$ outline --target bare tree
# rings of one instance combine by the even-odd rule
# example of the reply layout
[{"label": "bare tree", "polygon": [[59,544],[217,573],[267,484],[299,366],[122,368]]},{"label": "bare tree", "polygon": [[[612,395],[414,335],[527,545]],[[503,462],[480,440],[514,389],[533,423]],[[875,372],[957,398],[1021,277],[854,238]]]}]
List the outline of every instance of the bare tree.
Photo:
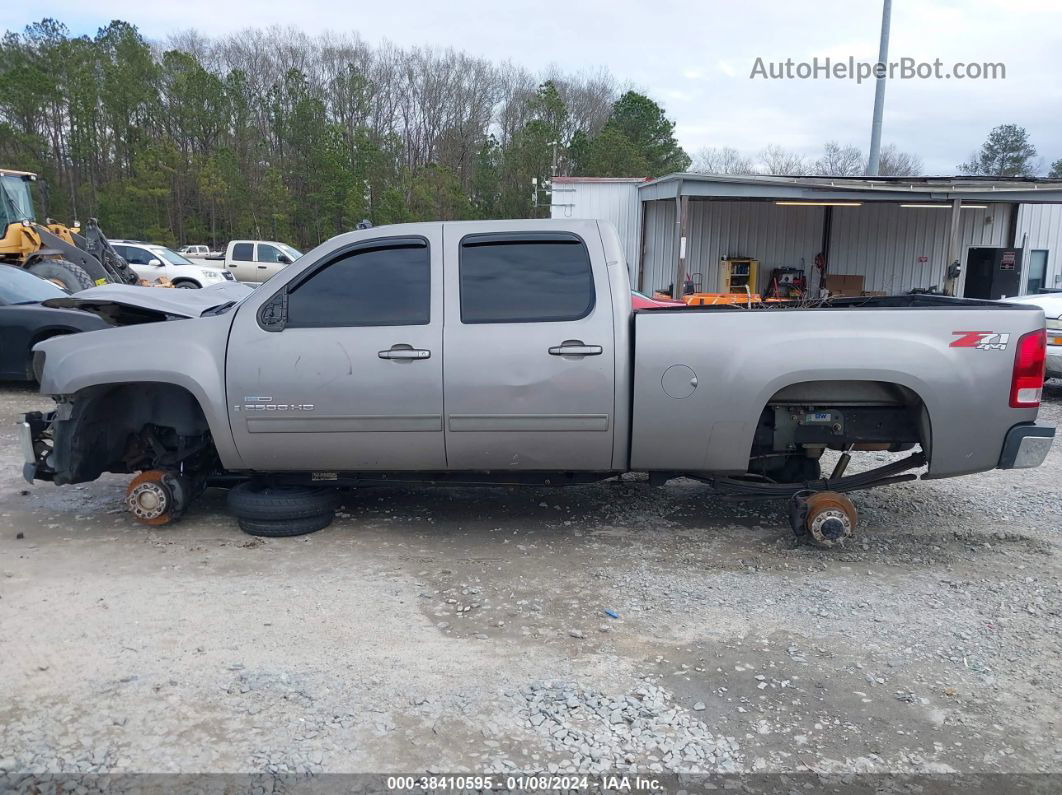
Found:
[{"label": "bare tree", "polygon": [[747,175],[757,173],[752,159],[743,155],[731,147],[704,147],[696,153],[691,171],[697,173],[725,175]]},{"label": "bare tree", "polygon": [[611,114],[613,105],[621,93],[614,77],[605,70],[589,73],[573,75],[565,75],[554,67],[547,71],[543,81],[551,81],[556,87],[569,113],[563,134],[563,144],[567,145],[576,132],[581,131],[590,136],[597,135],[603,129]]},{"label": "bare tree", "polygon": [[863,154],[859,148],[853,145],[847,145],[843,146],[836,141],[826,141],[823,154],[814,164],[815,174],[830,176],[858,176],[865,173],[866,161]]},{"label": "bare tree", "polygon": [[501,98],[496,109],[495,121],[496,125],[496,136],[501,146],[506,147],[511,143],[514,136],[527,122],[531,117],[529,102],[534,96],[539,84],[534,75],[527,70],[510,62],[504,62],[498,69],[498,76]]},{"label": "bare tree", "polygon": [[914,154],[900,151],[894,144],[887,144],[880,153],[879,173],[884,176],[917,176],[923,174],[923,164],[921,158]]},{"label": "bare tree", "polygon": [[773,144],[768,146],[759,154],[759,163],[763,174],[792,176],[808,174],[811,169],[806,157],[794,151]]}]

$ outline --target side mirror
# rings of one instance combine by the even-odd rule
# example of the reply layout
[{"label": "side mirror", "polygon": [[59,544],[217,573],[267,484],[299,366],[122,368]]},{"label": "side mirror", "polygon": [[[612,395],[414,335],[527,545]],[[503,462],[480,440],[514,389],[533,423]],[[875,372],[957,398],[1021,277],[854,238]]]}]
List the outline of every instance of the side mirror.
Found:
[{"label": "side mirror", "polygon": [[150,266],[161,266],[163,262],[157,258],[152,258],[146,263]]},{"label": "side mirror", "polygon": [[278,262],[281,264],[292,264],[292,259],[285,254],[282,253],[278,255]]}]

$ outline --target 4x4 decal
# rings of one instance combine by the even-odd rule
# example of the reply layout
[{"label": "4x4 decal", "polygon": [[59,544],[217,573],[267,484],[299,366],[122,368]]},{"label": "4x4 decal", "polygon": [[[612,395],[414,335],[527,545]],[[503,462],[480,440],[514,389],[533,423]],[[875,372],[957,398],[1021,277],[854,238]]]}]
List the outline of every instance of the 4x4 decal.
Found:
[{"label": "4x4 decal", "polygon": [[949,347],[964,348],[973,348],[981,350],[1005,350],[1009,342],[1009,333],[1003,333],[987,331],[953,331],[952,335],[957,335],[958,339],[952,341]]}]

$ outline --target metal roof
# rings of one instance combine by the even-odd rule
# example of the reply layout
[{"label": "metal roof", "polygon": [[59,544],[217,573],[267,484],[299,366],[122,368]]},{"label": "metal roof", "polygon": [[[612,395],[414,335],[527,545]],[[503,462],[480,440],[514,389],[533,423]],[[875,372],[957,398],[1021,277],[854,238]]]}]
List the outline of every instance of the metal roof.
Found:
[{"label": "metal roof", "polygon": [[562,184],[585,183],[643,183],[651,181],[652,177],[593,177],[571,176],[551,176],[552,182]]},{"label": "metal roof", "polygon": [[692,198],[741,200],[876,201],[904,202],[917,201],[945,202],[957,199],[982,202],[1062,203],[1062,180],[1039,178],[996,178],[953,176],[929,177],[841,177],[817,176],[713,175],[691,173],[675,173],[649,181],[638,188],[641,202],[685,196]]}]

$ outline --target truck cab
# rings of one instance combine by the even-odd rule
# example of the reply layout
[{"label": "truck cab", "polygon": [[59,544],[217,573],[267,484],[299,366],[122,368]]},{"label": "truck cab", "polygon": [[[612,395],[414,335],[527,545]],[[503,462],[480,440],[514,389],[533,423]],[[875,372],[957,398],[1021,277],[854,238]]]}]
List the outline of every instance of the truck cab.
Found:
[{"label": "truck cab", "polygon": [[235,240],[228,243],[224,259],[225,266],[238,281],[260,283],[270,279],[301,256],[301,252],[286,244],[275,241],[257,240]]}]

